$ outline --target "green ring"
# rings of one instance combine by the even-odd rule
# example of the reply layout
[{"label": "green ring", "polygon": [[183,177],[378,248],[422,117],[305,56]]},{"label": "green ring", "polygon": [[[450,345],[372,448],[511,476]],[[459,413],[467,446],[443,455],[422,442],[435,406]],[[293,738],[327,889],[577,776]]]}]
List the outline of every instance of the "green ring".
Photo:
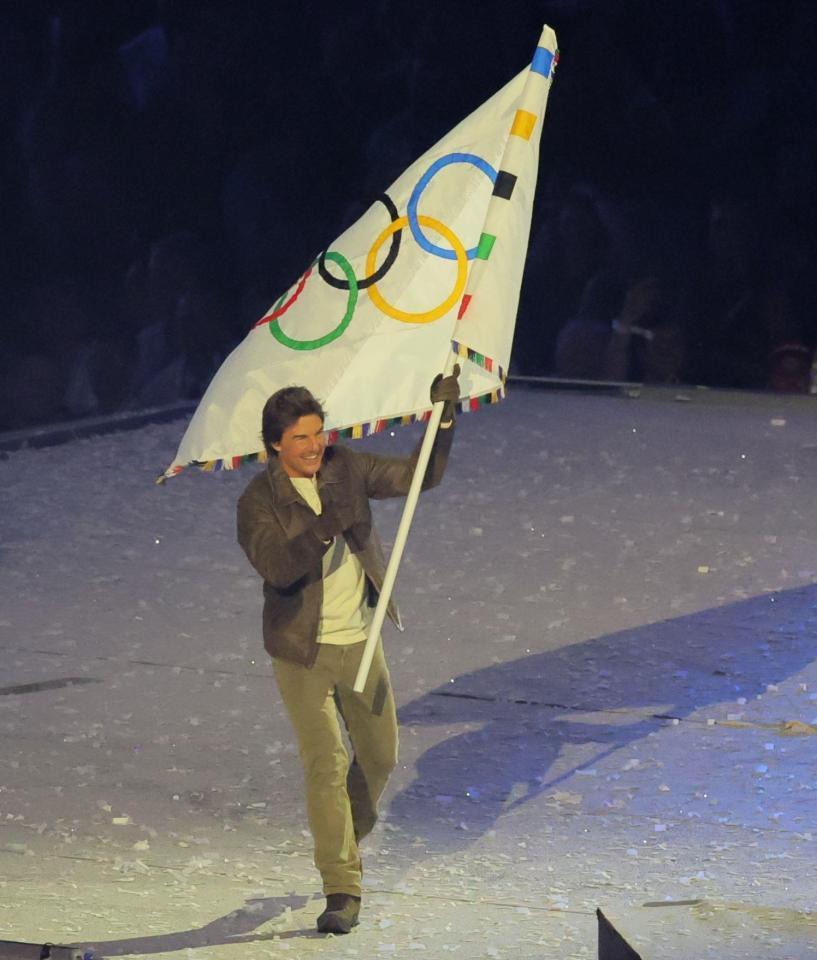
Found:
[{"label": "green ring", "polygon": [[[339,265],[349,284],[346,312],[337,327],[323,336],[312,340],[299,340],[289,336],[281,330],[278,318],[268,324],[270,332],[282,345],[295,350],[314,350],[326,345],[340,337],[349,325],[353,316],[358,296],[358,283],[351,265],[341,254],[328,250],[324,255],[324,259],[333,261]],[[285,298],[286,293],[279,298],[273,309],[273,313]]]}]

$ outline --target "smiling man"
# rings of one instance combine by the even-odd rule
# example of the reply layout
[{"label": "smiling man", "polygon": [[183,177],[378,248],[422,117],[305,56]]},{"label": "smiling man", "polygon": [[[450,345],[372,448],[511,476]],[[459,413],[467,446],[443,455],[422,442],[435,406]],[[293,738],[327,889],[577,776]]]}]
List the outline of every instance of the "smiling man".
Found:
[{"label": "smiling man", "polygon": [[[381,645],[376,648],[365,690],[359,695],[353,689],[373,611],[386,572],[383,552],[372,522],[369,500],[402,496],[408,493],[421,445],[408,457],[383,456],[326,443],[323,407],[305,387],[287,387],[270,396],[262,413],[262,435],[268,455],[267,469],[254,477],[238,501],[238,541],[264,582],[263,632],[265,648],[272,657],[276,681],[295,732],[305,773],[307,815],[315,846],[315,863],[322,877],[327,906],[316,922],[319,932],[348,933],[358,921],[361,898],[361,869],[358,842],[375,827],[378,801],[397,760],[397,720],[391,685]],[[459,368],[450,377],[437,376],[431,386],[431,401],[446,403],[423,485],[425,490],[441,482],[452,440]],[[350,764],[341,733],[341,720],[347,730],[354,754]],[[400,628],[398,609],[390,602],[389,617]]]}]

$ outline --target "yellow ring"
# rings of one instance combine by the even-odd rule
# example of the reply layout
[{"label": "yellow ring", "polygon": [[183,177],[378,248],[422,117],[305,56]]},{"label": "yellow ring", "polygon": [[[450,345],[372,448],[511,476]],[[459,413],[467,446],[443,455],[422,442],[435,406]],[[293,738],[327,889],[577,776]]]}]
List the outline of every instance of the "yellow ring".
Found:
[{"label": "yellow ring", "polygon": [[[443,223],[429,216],[419,215],[417,219],[423,225],[436,231],[448,241],[455,252],[457,265],[457,277],[453,291],[446,300],[432,310],[424,312],[408,312],[400,310],[387,302],[380,293],[375,284],[371,284],[366,290],[376,306],[385,314],[399,321],[407,323],[430,323],[440,318],[458,301],[465,287],[467,279],[468,260],[465,248],[454,232]],[[409,225],[408,216],[402,216],[390,223],[377,238],[367,256],[365,274],[368,276],[373,274],[378,250],[392,234]]]}]

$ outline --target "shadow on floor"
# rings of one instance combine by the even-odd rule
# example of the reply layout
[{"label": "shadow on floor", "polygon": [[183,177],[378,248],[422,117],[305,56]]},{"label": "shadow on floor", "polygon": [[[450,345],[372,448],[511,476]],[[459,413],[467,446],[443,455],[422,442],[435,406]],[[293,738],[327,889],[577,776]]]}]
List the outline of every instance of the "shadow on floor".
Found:
[{"label": "shadow on floor", "polygon": [[91,948],[95,954],[103,958],[108,957],[164,953],[211,946],[270,941],[276,938],[283,940],[306,937],[323,938],[313,928],[277,932],[273,929],[263,933],[253,933],[262,926],[286,915],[287,908],[294,911],[303,908],[310,898],[305,896],[288,896],[276,898],[262,898],[248,900],[245,906],[198,928],[162,934],[86,944],[81,945],[86,949]]},{"label": "shadow on floor", "polygon": [[[748,704],[771,685],[798,673],[815,658],[813,638],[817,624],[817,587],[811,586],[762,596],[670,620],[634,628],[464,674],[400,708],[401,725],[469,726],[473,728],[447,737],[418,757],[416,778],[390,802],[389,821],[415,832],[437,822],[435,845],[442,854],[464,846],[491,828],[500,815],[530,800],[665,725],[671,717],[682,721],[703,708],[714,711],[743,697]],[[584,745],[587,762],[553,775],[553,766],[566,746]],[[450,828],[459,817],[468,821],[468,832]]]}]

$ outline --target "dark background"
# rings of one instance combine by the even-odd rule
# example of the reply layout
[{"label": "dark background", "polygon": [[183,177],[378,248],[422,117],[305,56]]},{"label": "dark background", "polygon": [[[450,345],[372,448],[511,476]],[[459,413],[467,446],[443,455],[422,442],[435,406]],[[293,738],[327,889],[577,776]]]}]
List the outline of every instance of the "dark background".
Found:
[{"label": "dark background", "polygon": [[194,0],[2,2],[0,77],[3,350],[0,359],[0,429],[198,397],[221,360],[314,256],[413,160],[527,63],[544,21],[556,29],[561,55],[542,139],[540,178],[513,361],[514,372],[807,392],[817,333],[817,177],[817,5],[809,0],[564,0],[479,4],[448,0],[427,4],[380,0],[345,4]]}]

